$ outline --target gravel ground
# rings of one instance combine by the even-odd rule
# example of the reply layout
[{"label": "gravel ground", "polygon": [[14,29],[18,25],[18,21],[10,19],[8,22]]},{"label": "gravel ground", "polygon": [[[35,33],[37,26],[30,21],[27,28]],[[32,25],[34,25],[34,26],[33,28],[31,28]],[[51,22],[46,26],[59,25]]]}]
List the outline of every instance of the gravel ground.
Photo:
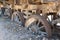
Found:
[{"label": "gravel ground", "polygon": [[[47,40],[49,39],[45,38],[43,34],[41,35],[36,34],[36,35],[32,33],[32,32],[28,30],[24,27],[20,26],[16,23],[9,20],[10,19],[0,18],[0,40]],[[60,40],[56,37],[51,39],[49,40]]]}]

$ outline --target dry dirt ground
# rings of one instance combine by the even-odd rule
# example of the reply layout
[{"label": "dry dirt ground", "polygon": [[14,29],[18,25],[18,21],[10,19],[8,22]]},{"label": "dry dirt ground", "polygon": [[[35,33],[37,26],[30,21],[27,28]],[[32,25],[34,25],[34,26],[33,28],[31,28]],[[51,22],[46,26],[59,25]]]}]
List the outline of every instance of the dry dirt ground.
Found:
[{"label": "dry dirt ground", "polygon": [[[45,38],[43,34],[37,35],[39,34],[34,34],[30,31],[26,29],[26,28],[21,26],[14,22],[10,21],[11,20],[3,17],[0,17],[0,40],[49,40],[46,38]],[[51,40],[59,40],[58,37],[54,36],[55,37],[50,39]]]}]

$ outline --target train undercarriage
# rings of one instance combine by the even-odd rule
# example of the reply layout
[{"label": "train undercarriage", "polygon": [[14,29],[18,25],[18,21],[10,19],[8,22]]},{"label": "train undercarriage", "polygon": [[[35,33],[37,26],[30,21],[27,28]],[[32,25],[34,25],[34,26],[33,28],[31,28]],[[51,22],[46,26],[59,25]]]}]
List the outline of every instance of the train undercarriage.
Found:
[{"label": "train undercarriage", "polygon": [[60,6],[59,7],[60,4],[58,3],[52,2],[44,3],[40,3],[38,0],[35,4],[35,2],[32,3],[31,1],[29,5],[29,3],[27,4],[22,4],[18,6],[16,5],[14,5],[14,9],[20,9],[21,11],[21,13],[19,14],[12,14],[12,16],[11,20],[16,20],[13,18],[17,17],[19,22],[22,22],[22,25],[28,29],[29,30],[33,32],[34,33],[39,34],[39,31],[44,32],[44,35],[48,36],[46,37],[51,37],[53,35],[51,34],[58,33],[56,34],[60,35],[60,14],[59,16],[60,12],[60,8],[59,10]]}]

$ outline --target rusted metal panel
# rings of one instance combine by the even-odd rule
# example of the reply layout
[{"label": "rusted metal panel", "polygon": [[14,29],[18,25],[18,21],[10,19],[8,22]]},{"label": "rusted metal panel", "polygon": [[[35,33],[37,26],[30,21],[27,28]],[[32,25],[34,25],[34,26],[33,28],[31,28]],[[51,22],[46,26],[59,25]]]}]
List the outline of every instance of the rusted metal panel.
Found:
[{"label": "rusted metal panel", "polygon": [[39,9],[41,9],[43,13],[55,12],[57,11],[56,8],[56,4],[52,2],[51,3],[43,4],[39,7],[42,7]]},{"label": "rusted metal panel", "polygon": [[43,3],[54,2],[58,2],[60,0],[43,0]]}]

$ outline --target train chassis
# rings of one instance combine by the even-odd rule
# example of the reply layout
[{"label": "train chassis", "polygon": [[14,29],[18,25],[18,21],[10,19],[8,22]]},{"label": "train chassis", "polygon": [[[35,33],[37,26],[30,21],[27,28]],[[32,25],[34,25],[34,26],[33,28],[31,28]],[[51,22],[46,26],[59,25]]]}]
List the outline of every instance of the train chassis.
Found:
[{"label": "train chassis", "polygon": [[[54,32],[59,32],[58,25],[57,24],[60,22],[59,20],[60,20],[58,15],[57,14],[56,12],[54,13],[53,11],[52,13],[46,13],[46,14],[42,14],[41,16],[40,14],[33,14],[33,15],[29,15],[29,17],[25,20],[25,18],[21,17],[26,15],[25,15],[21,13],[21,14],[18,15],[19,16],[19,20],[21,20],[22,23],[23,23],[23,24],[28,30],[31,30],[33,33],[38,33],[40,29],[40,31],[45,32],[48,35],[48,37],[51,37]],[[21,16],[21,15],[23,15]],[[27,15],[27,14],[26,14]],[[49,17],[50,16],[50,17]]]}]

